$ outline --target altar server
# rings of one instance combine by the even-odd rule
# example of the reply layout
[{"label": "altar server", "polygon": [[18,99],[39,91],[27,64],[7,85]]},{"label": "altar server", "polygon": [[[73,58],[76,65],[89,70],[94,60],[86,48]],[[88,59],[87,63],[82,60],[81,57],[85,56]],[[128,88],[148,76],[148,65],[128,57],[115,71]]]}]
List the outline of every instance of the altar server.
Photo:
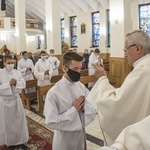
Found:
[{"label": "altar server", "polygon": [[15,145],[19,145],[27,142],[29,137],[28,136],[28,131],[26,119],[25,115],[24,110],[21,99],[19,94],[22,89],[25,88],[25,81],[22,77],[21,73],[13,68],[14,68],[14,61],[12,58],[12,56],[7,56],[7,54],[4,58],[4,67],[1,71],[0,69],[0,145],[5,145],[10,146]]},{"label": "altar server", "polygon": [[50,57],[48,59],[49,62],[52,67],[53,71],[52,75],[54,76],[59,74],[58,67],[59,69],[60,62],[56,56],[54,56],[54,51],[52,48],[50,51]]},{"label": "altar server", "polygon": [[[22,52],[22,57],[20,61],[18,63],[17,69],[21,72],[23,77],[25,80],[25,81],[32,80],[34,79],[33,75],[32,72],[33,74],[34,65],[32,60],[28,58],[28,53],[25,51]],[[31,93],[37,90],[34,89],[36,88],[27,88],[29,89],[25,89],[26,94],[27,93]]]},{"label": "altar server", "polygon": [[[100,58],[99,53],[100,55],[100,50],[96,48],[92,54],[91,55],[90,54],[88,67],[89,71],[89,75],[94,75],[94,73],[95,69],[94,64],[99,62],[100,65],[100,62],[103,62],[102,58]],[[90,82],[88,85],[89,89],[91,86],[92,88],[95,83],[96,82]]]},{"label": "altar server", "polygon": [[48,92],[46,96],[46,99],[44,109],[44,113],[46,121],[46,125],[50,128],[54,129],[54,131],[53,150],[86,150],[86,145],[85,126],[86,126],[94,120],[95,114],[95,109],[93,104],[86,100],[86,98],[89,92],[87,88],[81,83],[79,81],[80,77],[80,73],[82,66],[83,57],[74,52],[68,52],[64,54],[63,59],[63,70],[65,74],[64,74],[63,78],[54,85]]},{"label": "altar server", "polygon": [[53,71],[51,66],[49,62],[47,61],[46,57],[46,53],[45,51],[41,51],[40,53],[41,59],[39,59],[37,63],[35,65],[34,71],[34,75],[38,80],[38,86],[43,86],[48,85],[50,84],[50,80],[52,75],[52,71]]}]

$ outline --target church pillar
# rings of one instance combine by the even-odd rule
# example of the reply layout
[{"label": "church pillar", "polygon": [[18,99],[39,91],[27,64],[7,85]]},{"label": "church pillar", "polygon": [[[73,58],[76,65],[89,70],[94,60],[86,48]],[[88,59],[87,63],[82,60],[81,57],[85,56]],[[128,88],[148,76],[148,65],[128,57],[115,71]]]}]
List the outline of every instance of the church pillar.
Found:
[{"label": "church pillar", "polygon": [[126,33],[128,33],[131,29],[131,24],[130,19],[131,21],[130,10],[130,0],[110,0],[110,27],[111,31],[110,48],[110,74],[109,72],[110,78],[110,82],[116,83],[115,84],[115,86],[118,87],[121,85],[125,78],[127,74],[131,71],[131,67],[129,66],[127,61],[125,57],[124,59],[124,50],[123,52],[124,44],[124,40]]},{"label": "church pillar", "polygon": [[25,0],[15,0],[15,29],[16,45],[16,50],[17,54],[20,54],[21,50],[22,51],[28,50],[26,48],[26,26],[25,11]]},{"label": "church pillar", "polygon": [[60,0],[45,0],[45,7],[46,15],[45,13],[46,19],[46,33],[47,41],[46,39],[47,43],[47,52],[49,53],[50,48],[55,50],[55,54],[61,54],[61,44],[60,27]]}]

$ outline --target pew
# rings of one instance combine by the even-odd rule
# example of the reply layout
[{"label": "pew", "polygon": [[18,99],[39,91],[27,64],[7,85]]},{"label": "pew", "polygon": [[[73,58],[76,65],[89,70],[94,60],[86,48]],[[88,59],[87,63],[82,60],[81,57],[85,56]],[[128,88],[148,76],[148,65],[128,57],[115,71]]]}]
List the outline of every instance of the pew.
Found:
[{"label": "pew", "polygon": [[88,83],[97,81],[97,79],[94,75],[90,75],[88,76],[84,76],[80,78],[80,82],[84,84],[90,91],[92,87],[88,88]]},{"label": "pew", "polygon": [[39,112],[38,112],[40,116],[43,116],[43,112],[44,104],[43,96],[45,96],[47,94],[48,90],[52,88],[54,85],[55,84],[49,84],[51,85],[41,86],[37,86],[38,99],[39,105]]},{"label": "pew", "polygon": [[37,92],[29,93],[27,93],[26,95],[25,90],[27,88],[33,88],[33,87],[37,88],[37,80],[36,79],[30,80],[26,81],[26,88],[24,89],[22,90],[21,94],[22,102],[25,108],[27,108],[29,111],[31,107],[30,106],[30,101],[38,99],[37,98]]},{"label": "pew", "polygon": [[62,78],[63,74],[59,74],[59,75],[52,76],[50,80],[51,83],[56,83],[57,82]]},{"label": "pew", "polygon": [[85,85],[89,84],[88,83],[97,81],[97,79],[94,75],[90,75],[88,76],[84,76],[80,78],[80,82],[84,84]]},{"label": "pew", "polygon": [[88,76],[88,69],[83,69],[85,70],[81,70],[81,76]]}]

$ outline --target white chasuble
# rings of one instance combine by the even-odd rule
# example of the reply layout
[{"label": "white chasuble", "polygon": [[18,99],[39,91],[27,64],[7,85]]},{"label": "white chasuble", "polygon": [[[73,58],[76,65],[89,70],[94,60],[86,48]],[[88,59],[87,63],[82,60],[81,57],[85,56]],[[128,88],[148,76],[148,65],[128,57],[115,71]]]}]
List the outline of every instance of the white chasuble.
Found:
[{"label": "white chasuble", "polygon": [[110,145],[115,141],[117,137],[124,128],[139,121],[143,119],[147,116],[150,115],[150,65],[150,55],[147,55],[142,59],[128,75],[120,88],[115,88],[111,86],[107,78],[108,77],[101,77],[96,83],[89,94],[87,99],[90,101],[95,101],[96,105],[97,103],[99,117],[101,126],[104,131],[105,136],[108,143]]},{"label": "white chasuble", "polygon": [[150,143],[149,139],[150,135],[150,129],[149,131],[150,125],[150,116],[147,117],[139,122],[136,123],[125,128],[120,134],[114,143],[111,147],[104,147],[97,149],[100,150],[150,150]]}]

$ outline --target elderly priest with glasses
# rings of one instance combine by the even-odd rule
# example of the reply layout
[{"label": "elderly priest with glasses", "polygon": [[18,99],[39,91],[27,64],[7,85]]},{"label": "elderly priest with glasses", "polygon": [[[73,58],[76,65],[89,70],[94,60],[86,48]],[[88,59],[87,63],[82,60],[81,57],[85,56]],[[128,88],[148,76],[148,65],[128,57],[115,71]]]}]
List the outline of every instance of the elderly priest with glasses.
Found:
[{"label": "elderly priest with glasses", "polygon": [[97,105],[98,113],[100,121],[101,126],[104,132],[108,145],[111,145],[116,139],[120,133],[124,128],[141,120],[150,115],[150,39],[148,34],[141,30],[136,30],[127,34],[125,38],[125,47],[124,52],[129,64],[134,68],[128,75],[123,83],[120,88],[115,88],[110,84],[105,71],[102,67],[95,63],[95,75],[98,79],[98,80],[92,89],[87,99],[92,101],[94,100]]}]

